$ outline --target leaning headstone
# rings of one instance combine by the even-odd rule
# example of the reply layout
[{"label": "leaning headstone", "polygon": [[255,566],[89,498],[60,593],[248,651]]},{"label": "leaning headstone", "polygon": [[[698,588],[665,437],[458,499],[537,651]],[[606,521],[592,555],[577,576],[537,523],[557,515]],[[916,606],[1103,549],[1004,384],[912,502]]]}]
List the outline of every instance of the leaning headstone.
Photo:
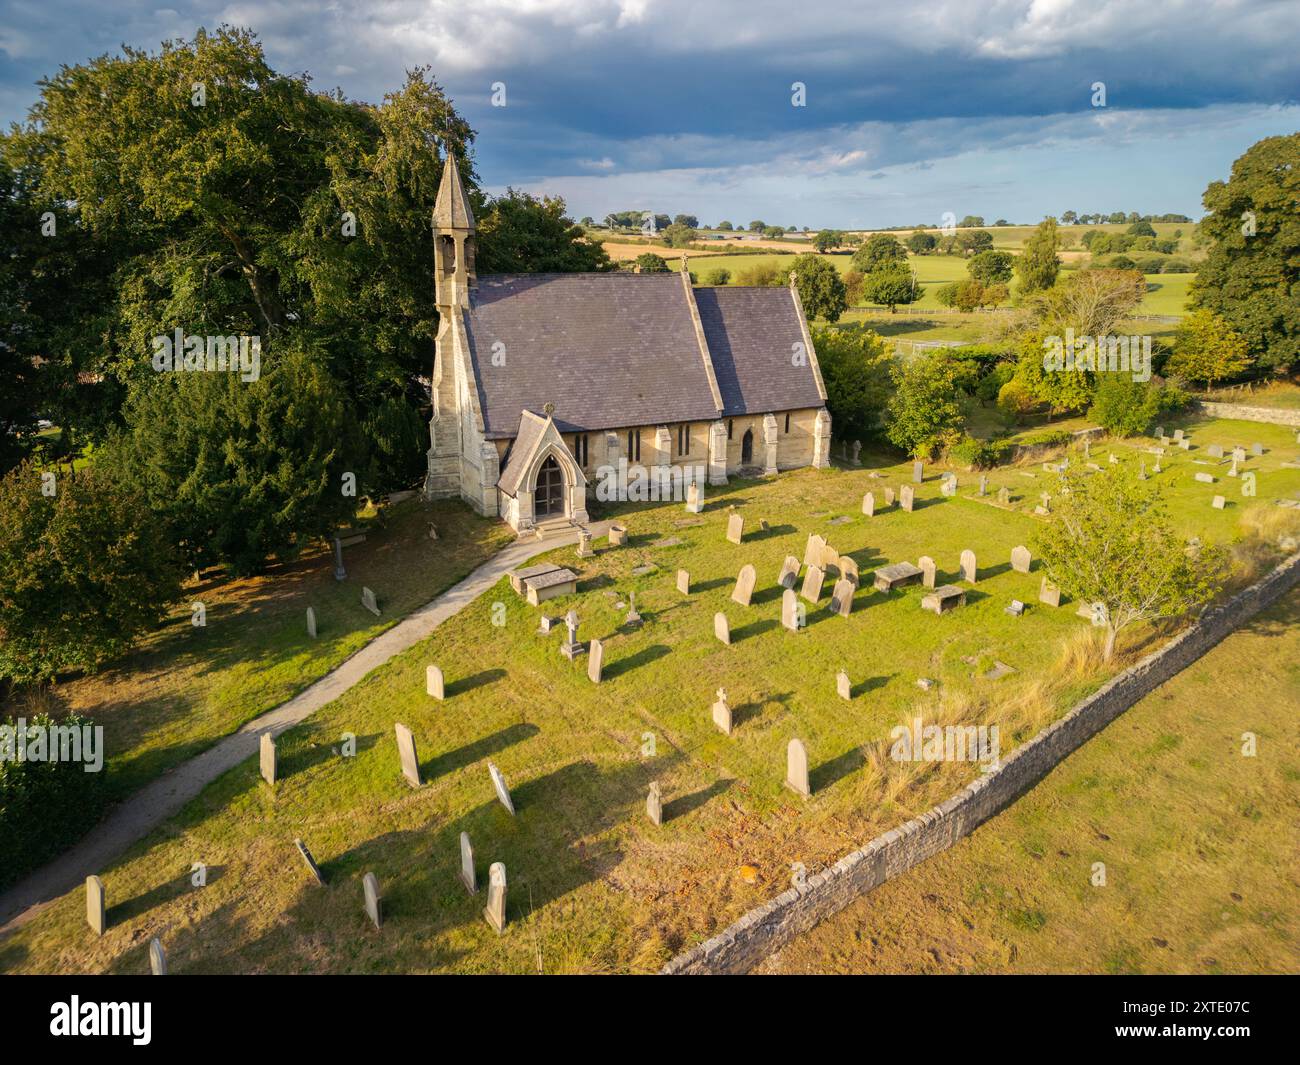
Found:
[{"label": "leaning headstone", "polygon": [[1030,551],[1024,545],[1019,545],[1012,550],[1010,559],[1013,570],[1020,573],[1029,573],[1031,568],[1032,558]]},{"label": "leaning headstone", "polygon": [[852,696],[850,679],[847,673],[842,669],[837,672],[836,679],[836,690],[840,698],[847,700],[851,700]]},{"label": "leaning headstone", "polygon": [[590,642],[588,662],[588,677],[595,684],[601,684],[603,664],[603,641],[593,638]]},{"label": "leaning headstone", "polygon": [[786,589],[792,589],[797,582],[800,563],[796,556],[788,555],[783,564],[778,579],[779,586]]},{"label": "leaning headstone", "polygon": [[647,816],[655,826],[661,826],[663,822],[661,792],[659,782],[650,782],[646,805]]},{"label": "leaning headstone", "polygon": [[87,876],[85,883],[86,895],[86,918],[89,925],[96,935],[103,935],[106,929],[106,916],[105,895],[102,880],[96,875]]},{"label": "leaning headstone", "polygon": [[1191,441],[1190,437],[1184,436],[1182,440],[1178,442],[1180,448],[1185,451],[1190,450],[1191,445]]},{"label": "leaning headstone", "polygon": [[313,856],[304,842],[300,839],[294,839],[295,847],[318,885],[324,886],[325,882],[321,871]]},{"label": "leaning headstone", "polygon": [[1049,581],[1045,575],[1041,580],[1038,598],[1040,602],[1055,607],[1060,607],[1061,593],[1060,587]]},{"label": "leaning headstone", "polygon": [[893,488],[888,486],[884,488],[884,501],[886,506],[892,506],[895,502],[895,492]]},{"label": "leaning headstone", "polygon": [[503,775],[493,762],[489,761],[488,766],[490,777],[498,800],[513,817],[516,813],[509,790]]},{"label": "leaning headstone", "polygon": [[714,633],[716,638],[725,645],[730,645],[731,641],[730,636],[729,622],[725,614],[721,612],[717,612],[714,616]]},{"label": "leaning headstone", "polygon": [[500,934],[504,931],[506,923],[507,878],[505,864],[498,862],[492,864],[489,869],[489,878],[487,904],[484,910],[484,915],[489,924]]},{"label": "leaning headstone", "polygon": [[690,595],[690,576],[688,571],[679,569],[677,572],[676,583],[677,590],[684,595]]},{"label": "leaning headstone", "polygon": [[1025,604],[1021,601],[1016,599],[1012,599],[1010,604],[1006,607],[1004,612],[1015,617],[1019,617],[1023,615],[1025,608]]},{"label": "leaning headstone", "polygon": [[412,787],[419,788],[422,784],[421,776],[414,737],[410,729],[400,722],[396,722],[394,726],[400,756],[402,775]]},{"label": "leaning headstone", "polygon": [[798,794],[806,798],[810,795],[808,772],[807,753],[804,745],[801,740],[796,738],[790,740],[787,747],[787,772],[785,784]]},{"label": "leaning headstone", "polygon": [[923,476],[924,464],[920,461],[915,461],[913,465],[912,478],[913,483],[918,484],[923,483]]},{"label": "leaning headstone", "polygon": [[807,566],[820,565],[826,544],[825,539],[816,534],[810,534],[807,541],[802,565]]},{"label": "leaning headstone", "polygon": [[928,556],[921,556],[918,560],[918,566],[922,573],[922,582],[924,587],[929,588],[934,588],[935,584],[937,569],[935,561]]},{"label": "leaning headstone", "polygon": [[1212,504],[1212,508],[1221,510],[1225,509],[1226,503],[1225,497],[1221,495],[1217,495],[1213,497]]},{"label": "leaning headstone", "polygon": [[436,665],[429,665],[426,670],[426,691],[430,697],[440,700],[445,699],[445,685],[442,670]]},{"label": "leaning headstone", "polygon": [[275,742],[270,732],[262,733],[259,743],[259,765],[260,773],[265,782],[271,785],[275,784],[277,777],[278,762]]},{"label": "leaning headstone", "polygon": [[913,511],[914,501],[914,489],[909,485],[903,485],[900,491],[900,504],[902,509],[909,513]]},{"label": "leaning headstone", "polygon": [[149,951],[151,975],[167,975],[167,963],[166,954],[159,939],[155,937],[150,940]]},{"label": "leaning headstone", "polygon": [[740,571],[731,597],[732,601],[743,606],[749,606],[756,582],[756,570],[752,564],[746,564]]},{"label": "leaning headstone", "polygon": [[845,555],[840,557],[837,564],[837,567],[842,577],[851,581],[856,586],[860,584],[860,577],[859,568],[857,562],[850,556]]},{"label": "leaning headstone", "polygon": [[468,832],[461,831],[460,836],[460,853],[461,859],[460,878],[470,895],[477,894],[476,873],[473,850]]},{"label": "leaning headstone", "polygon": [[959,562],[963,580],[972,583],[977,583],[977,568],[976,557],[973,551],[968,549],[962,551]]},{"label": "leaning headstone", "polygon": [[367,610],[376,616],[380,616],[380,610],[378,607],[374,592],[368,587],[363,587],[361,596],[362,604]]},{"label": "leaning headstone", "polygon": [[998,490],[997,497],[998,503],[1005,505],[1010,504],[1010,494],[1009,489],[1005,486],[1001,486]]},{"label": "leaning headstone", "polygon": [[791,631],[799,631],[801,619],[797,595],[792,588],[788,588],[783,592],[781,621],[783,626]]},{"label": "leaning headstone", "polygon": [[733,716],[727,700],[727,694],[725,688],[719,688],[716,693],[717,699],[711,709],[712,719],[715,725],[726,735],[730,735],[733,727]]},{"label": "leaning headstone", "polygon": [[950,498],[956,495],[958,486],[958,480],[955,474],[947,473],[943,478],[941,482],[941,495]]},{"label": "leaning headstone", "polygon": [[851,612],[856,584],[848,578],[841,578],[835,584],[832,592],[831,603],[831,611],[843,617],[849,617]]},{"label": "leaning headstone", "polygon": [[806,600],[815,604],[819,601],[822,592],[824,580],[824,572],[818,565],[810,565],[807,570],[800,594]]},{"label": "leaning headstone", "polygon": [[309,637],[313,638],[317,638],[317,624],[315,612],[313,608],[309,606],[306,610],[306,626]]},{"label": "leaning headstone", "polygon": [[1183,439],[1184,435],[1184,429],[1176,429],[1173,434],[1173,439],[1175,442],[1179,442]]},{"label": "leaning headstone", "polygon": [[382,901],[378,880],[373,872],[367,872],[363,878],[363,890],[365,910],[376,929],[381,929],[383,920]]},{"label": "leaning headstone", "polygon": [[696,514],[701,513],[704,503],[704,488],[699,482],[692,480],[687,487],[685,508],[689,513]]},{"label": "leaning headstone", "polygon": [[874,515],[875,501],[874,495],[871,491],[864,494],[862,502],[862,513],[866,516],[870,517]]},{"label": "leaning headstone", "polygon": [[732,511],[728,518],[726,535],[726,539],[733,544],[739,544],[742,542],[744,521],[743,516],[738,512]]}]

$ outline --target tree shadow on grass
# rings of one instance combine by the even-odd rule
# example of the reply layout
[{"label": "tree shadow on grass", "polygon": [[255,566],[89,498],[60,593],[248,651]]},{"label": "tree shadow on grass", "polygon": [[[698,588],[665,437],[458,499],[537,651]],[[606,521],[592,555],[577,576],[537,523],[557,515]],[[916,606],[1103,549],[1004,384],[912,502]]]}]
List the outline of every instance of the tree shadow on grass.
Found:
[{"label": "tree shadow on grass", "polygon": [[421,767],[421,776],[426,783],[436,778],[473,764],[516,744],[523,742],[537,735],[541,731],[536,725],[529,723],[517,723],[428,760]]},{"label": "tree shadow on grass", "polygon": [[861,768],[865,763],[865,757],[860,748],[854,747],[838,757],[820,765],[810,772],[809,781],[812,792],[816,794],[828,788],[844,777]]},{"label": "tree shadow on grass", "polygon": [[[191,885],[189,870],[180,875],[164,881],[145,893],[106,908],[106,921],[110,927],[128,921],[176,899],[188,892],[205,890]],[[208,866],[206,872],[206,883],[210,886],[220,879],[223,870],[222,866]],[[105,890],[112,890],[110,881]]]},{"label": "tree shadow on grass", "polygon": [[661,644],[654,644],[626,657],[615,661],[604,667],[603,674],[604,679],[612,679],[664,657],[670,653],[670,648]]}]

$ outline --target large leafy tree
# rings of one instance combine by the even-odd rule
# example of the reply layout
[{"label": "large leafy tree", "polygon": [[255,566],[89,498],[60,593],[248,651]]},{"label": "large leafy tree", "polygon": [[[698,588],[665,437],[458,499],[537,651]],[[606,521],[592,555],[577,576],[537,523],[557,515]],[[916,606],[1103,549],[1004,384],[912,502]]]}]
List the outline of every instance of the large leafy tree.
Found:
[{"label": "large leafy tree", "polygon": [[865,276],[863,287],[864,296],[870,302],[889,307],[890,313],[894,313],[897,305],[908,305],[921,297],[921,290],[906,262],[895,262],[880,267]]},{"label": "large leafy tree", "polygon": [[1021,254],[1016,260],[1015,268],[1020,280],[1020,293],[1027,294],[1050,289],[1056,282],[1060,266],[1060,260],[1057,253],[1061,243],[1056,220],[1049,217],[1044,219],[1026,241]]},{"label": "large leafy tree", "polygon": [[1014,258],[1009,252],[994,250],[987,250],[972,257],[967,263],[967,270],[970,277],[984,286],[1008,282],[1012,275]]},{"label": "large leafy tree", "polygon": [[503,196],[490,200],[478,218],[478,254],[476,264],[479,273],[556,272],[599,271],[612,269],[613,265],[602,245],[588,240],[584,231],[567,216],[565,201],[557,196],[539,198],[510,188]]},{"label": "large leafy tree", "polygon": [[1208,600],[1219,582],[1224,562],[1223,550],[1208,546],[1192,549],[1173,531],[1158,488],[1139,480],[1122,467],[1108,467],[1093,475],[1073,467],[1062,475],[1052,499],[1053,518],[1036,539],[1047,576],[1069,596],[1102,607],[1095,620],[1107,630],[1102,658],[1110,661],[1119,632],[1137,623],[1182,615]]},{"label": "large leafy tree", "polygon": [[1260,140],[1235,161],[1228,182],[1212,182],[1202,198],[1209,215],[1199,224],[1199,234],[1210,242],[1207,258],[1200,266],[1192,291],[1194,305],[1217,312],[1246,342],[1252,356],[1260,368],[1282,372],[1300,363],[1300,189],[1300,133]]},{"label": "large leafy tree", "polygon": [[1203,308],[1190,313],[1180,322],[1176,336],[1174,352],[1166,366],[1166,372],[1196,382],[1204,382],[1209,389],[1217,382],[1232,378],[1248,369],[1251,364],[1249,348],[1245,340],[1220,315]]},{"label": "large leafy tree", "polygon": [[887,264],[905,261],[907,253],[904,247],[891,233],[875,233],[852,256],[853,267],[865,275]]},{"label": "large leafy tree", "polygon": [[859,326],[817,330],[813,335],[814,348],[827,393],[827,405],[838,435],[846,439],[861,439],[880,433],[884,411],[892,390],[891,375],[894,362],[889,346],[877,333]]},{"label": "large leafy tree", "polygon": [[796,276],[796,286],[806,315],[811,319],[823,319],[830,322],[836,322],[848,306],[846,286],[834,266],[826,259],[811,253],[805,253],[795,257],[790,269]]},{"label": "large leafy tree", "polygon": [[75,478],[61,477],[45,482],[32,462],[23,462],[0,480],[0,675],[20,681],[45,681],[66,670],[93,668],[128,649],[138,636],[162,620],[168,603],[179,595],[178,559],[164,527],[154,521],[135,493],[93,469]]},{"label": "large leafy tree", "polygon": [[965,415],[957,395],[957,367],[945,352],[932,352],[910,362],[897,364],[894,369],[895,393],[888,405],[886,435],[890,442],[917,458],[928,458],[942,445],[959,437]]}]

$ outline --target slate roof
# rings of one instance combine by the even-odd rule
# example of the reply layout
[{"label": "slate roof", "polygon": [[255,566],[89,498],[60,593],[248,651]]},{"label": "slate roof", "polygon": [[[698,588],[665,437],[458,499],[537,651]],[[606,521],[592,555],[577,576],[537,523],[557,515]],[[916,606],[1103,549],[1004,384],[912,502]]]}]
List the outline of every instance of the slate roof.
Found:
[{"label": "slate roof", "polygon": [[723,416],[729,416],[825,406],[810,366],[797,367],[792,364],[793,344],[804,344],[803,333],[789,288],[785,287],[716,287],[695,289],[695,296],[724,404]]},{"label": "slate roof", "polygon": [[[465,321],[487,438],[496,439],[515,437],[524,409],[540,414],[545,403],[554,404],[553,420],[561,433],[712,420],[724,416],[823,406],[811,367],[791,365],[791,345],[802,338],[801,324],[789,289],[694,289],[710,358],[724,402],[724,412],[717,411],[686,288],[679,274],[606,273],[484,275],[472,289]],[[492,365],[493,346],[504,343],[505,366]]]}]

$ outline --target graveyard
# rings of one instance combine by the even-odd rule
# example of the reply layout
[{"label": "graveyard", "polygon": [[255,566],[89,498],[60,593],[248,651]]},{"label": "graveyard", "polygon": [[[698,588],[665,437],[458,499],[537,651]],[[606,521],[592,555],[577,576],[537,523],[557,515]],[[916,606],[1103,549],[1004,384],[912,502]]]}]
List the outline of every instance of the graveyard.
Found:
[{"label": "graveyard", "polygon": [[[835,444],[834,466],[708,488],[699,514],[676,502],[618,505],[596,515],[589,553],[566,544],[529,560],[574,573],[515,588],[506,576],[437,629],[209,787],[179,815],[103,871],[104,934],[88,929],[86,890],[72,890],[0,941],[0,967],[12,971],[147,972],[150,940],[165,938],[170,972],[651,972],[789,885],[940,801],[981,772],[976,761],[893,761],[889,733],[902,722],[998,727],[1005,754],[1177,628],[1173,623],[1128,634],[1108,667],[1098,661],[1099,634],[1071,601],[1045,602],[1033,537],[1051,508],[1055,463],[1117,465],[1165,485],[1171,516],[1184,535],[1229,544],[1290,510],[1275,504],[1300,493],[1300,446],[1292,429],[1188,415],[1163,427],[1167,439],[1098,440],[984,472],[923,467]],[[1277,556],[1246,540],[1232,581],[1240,586]],[[394,586],[374,586],[379,603],[431,599],[393,573]],[[192,889],[194,863],[203,864],[206,887]],[[1254,496],[1240,491],[1244,474],[1255,474]]]}]

